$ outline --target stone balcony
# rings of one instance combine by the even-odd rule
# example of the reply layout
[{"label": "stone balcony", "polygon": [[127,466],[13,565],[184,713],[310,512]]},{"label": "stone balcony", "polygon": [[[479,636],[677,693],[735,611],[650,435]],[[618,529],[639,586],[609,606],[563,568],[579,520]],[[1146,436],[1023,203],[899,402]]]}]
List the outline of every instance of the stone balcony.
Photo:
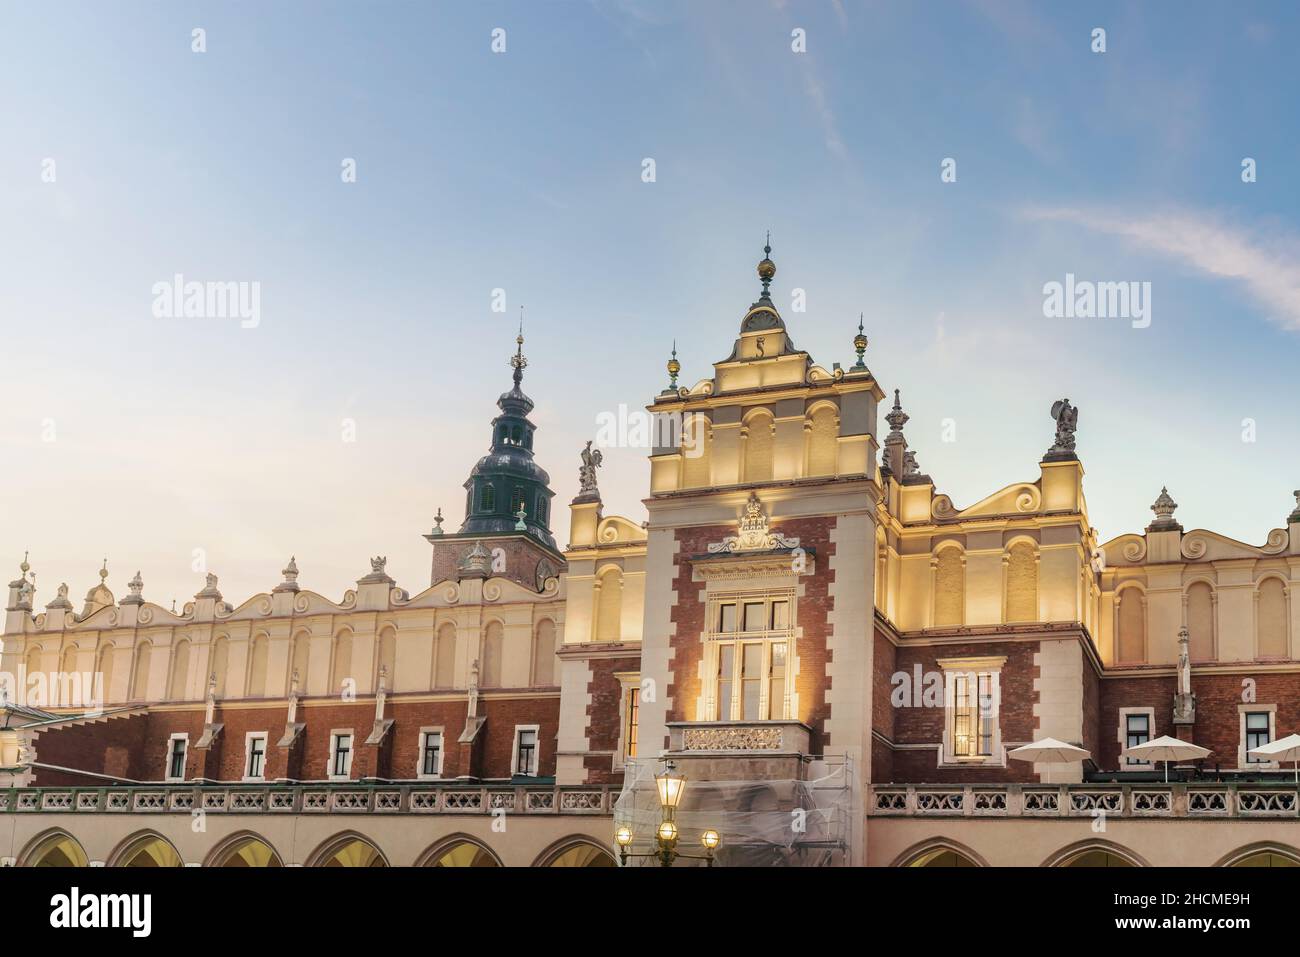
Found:
[{"label": "stone balcony", "polygon": [[989,785],[880,785],[871,787],[868,817],[973,818],[1057,818],[1105,816],[1119,818],[1236,818],[1247,819],[1300,817],[1300,789],[1279,784],[1135,784]]},{"label": "stone balcony", "polygon": [[798,780],[802,778],[811,749],[811,728],[797,721],[727,721],[723,722],[668,722],[670,748],[666,756],[675,761],[687,775],[703,780]]}]

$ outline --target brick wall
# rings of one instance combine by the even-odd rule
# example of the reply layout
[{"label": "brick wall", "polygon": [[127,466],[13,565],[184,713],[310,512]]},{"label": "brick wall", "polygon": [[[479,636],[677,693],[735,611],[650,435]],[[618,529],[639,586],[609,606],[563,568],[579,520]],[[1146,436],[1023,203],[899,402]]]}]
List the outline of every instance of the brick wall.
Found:
[{"label": "brick wall", "polygon": [[1202,764],[1204,769],[1237,768],[1240,737],[1240,706],[1247,703],[1243,699],[1243,679],[1250,678],[1254,683],[1254,704],[1261,706],[1276,705],[1275,734],[1279,738],[1300,730],[1300,674],[1280,674],[1274,673],[1198,674],[1193,667],[1192,688],[1197,697],[1196,722],[1192,729],[1175,728],[1172,719],[1173,697],[1177,689],[1174,675],[1131,676],[1102,679],[1099,730],[1101,765],[1105,771],[1120,768],[1119,709],[1126,707],[1152,707],[1155,716],[1153,737],[1168,734],[1210,749],[1212,753]]},{"label": "brick wall", "polygon": [[[326,778],[332,729],[353,731],[352,779],[368,775],[401,779],[416,777],[421,728],[443,726],[443,777],[509,778],[513,755],[515,725],[539,725],[539,775],[554,775],[559,706],[558,693],[524,698],[479,698],[479,714],[487,718],[474,751],[456,741],[465,727],[466,701],[458,700],[411,702],[389,697],[385,715],[395,721],[381,747],[368,747],[363,743],[372,730],[375,712],[374,699],[324,704],[300,703],[296,718],[305,725],[295,746],[299,759],[286,765],[282,750],[277,747],[286,725],[287,705],[262,708],[217,708],[215,719],[224,726],[213,747],[202,751],[195,747],[203,731],[203,711],[156,710],[146,714],[42,732],[37,740],[37,761],[133,780],[162,781],[165,776],[169,737],[176,732],[189,733],[186,776],[233,782],[243,779],[245,764],[245,737],[248,732],[265,732],[268,739],[266,773],[269,779],[288,775],[306,781]],[[38,769],[35,784],[53,786],[90,783],[85,776]]]},{"label": "brick wall", "polygon": [[[1003,744],[1033,741],[1036,724],[1033,709],[1038,697],[1033,686],[1039,670],[1032,660],[1040,645],[1037,641],[902,646],[897,650],[896,671],[912,676],[915,665],[920,664],[923,675],[938,671],[937,658],[1006,656],[1000,679],[999,722]],[[897,782],[924,783],[1007,781],[1036,782],[1032,763],[1008,760],[1006,768],[986,768],[974,766],[938,768],[938,748],[906,749],[900,747],[893,755],[893,777]],[[939,745],[942,741],[945,708],[919,706],[913,700],[913,706],[894,708],[895,744],[900,745]]]},{"label": "brick wall", "polygon": [[[891,677],[896,671],[897,648],[884,634],[877,630],[874,635],[874,663],[872,709],[872,729],[892,743],[895,735],[895,710],[890,703],[890,694],[892,690]],[[891,782],[894,776],[893,747],[873,736],[871,748],[872,781],[878,783]]]},{"label": "brick wall", "polygon": [[[617,658],[594,658],[587,661],[593,675],[586,689],[591,698],[586,711],[589,718],[588,731],[588,748],[594,752],[617,752],[620,745],[621,724],[620,715],[622,684],[615,675],[621,672],[638,672],[640,668],[640,657],[621,657]],[[587,784],[622,784],[623,772],[613,770],[613,760],[611,754],[592,754],[584,757],[584,766],[587,772]]]},{"label": "brick wall", "polygon": [[458,565],[466,553],[472,549],[476,541],[482,541],[489,553],[498,548],[503,549],[505,565],[503,570],[493,572],[493,576],[512,580],[526,588],[536,590],[536,567],[544,557],[560,572],[566,568],[564,561],[524,536],[514,536],[446,537],[434,543],[431,570],[431,584],[458,580]]},{"label": "brick wall", "polygon": [[[826,618],[833,605],[828,588],[835,578],[829,562],[835,550],[831,538],[836,519],[829,517],[778,521],[781,534],[799,538],[801,547],[815,552],[816,573],[799,578],[804,593],[797,600],[797,624],[803,633],[795,644],[800,666],[794,684],[798,699],[798,712],[794,717],[812,728],[812,752],[820,753],[826,745],[824,723],[830,712],[825,695],[831,683],[825,671],[831,657],[826,645],[830,629]],[[667,692],[673,702],[666,719],[671,722],[701,720],[695,711],[697,697],[702,694],[698,669],[704,653],[701,638],[705,625],[704,583],[692,581],[690,558],[706,554],[708,545],[735,533],[735,525],[682,528],[675,533],[679,546],[674,558],[674,586],[678,597],[670,618],[677,625],[671,641],[670,682]]]}]

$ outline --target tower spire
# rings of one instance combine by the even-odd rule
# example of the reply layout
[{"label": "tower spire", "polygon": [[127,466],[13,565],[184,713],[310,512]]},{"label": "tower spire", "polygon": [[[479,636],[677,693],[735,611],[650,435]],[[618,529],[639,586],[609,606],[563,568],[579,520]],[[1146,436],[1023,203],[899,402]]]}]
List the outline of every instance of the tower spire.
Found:
[{"label": "tower spire", "polygon": [[522,352],[522,346],[524,342],[524,338],[522,333],[523,323],[523,308],[521,304],[520,311],[519,331],[516,339],[517,349],[515,355],[511,357],[510,364],[514,367],[513,380],[517,388],[521,383],[523,371],[527,364],[527,361]]}]

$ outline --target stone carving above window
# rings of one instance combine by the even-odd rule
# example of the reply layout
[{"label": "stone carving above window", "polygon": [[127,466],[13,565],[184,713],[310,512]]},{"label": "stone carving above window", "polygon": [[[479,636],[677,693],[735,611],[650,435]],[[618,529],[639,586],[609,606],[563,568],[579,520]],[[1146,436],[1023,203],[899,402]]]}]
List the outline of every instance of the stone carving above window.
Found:
[{"label": "stone carving above window", "polygon": [[799,547],[799,539],[795,537],[787,537],[771,529],[769,520],[756,493],[751,492],[743,514],[738,523],[738,534],[708,545],[708,552],[712,554],[731,553],[746,551],[769,551],[780,548],[793,549]]}]

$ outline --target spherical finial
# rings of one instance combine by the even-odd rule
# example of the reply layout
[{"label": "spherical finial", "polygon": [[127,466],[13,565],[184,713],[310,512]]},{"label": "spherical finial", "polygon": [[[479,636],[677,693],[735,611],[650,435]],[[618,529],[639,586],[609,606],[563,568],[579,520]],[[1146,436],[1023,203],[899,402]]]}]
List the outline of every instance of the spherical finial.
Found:
[{"label": "spherical finial", "polygon": [[858,332],[853,341],[855,350],[857,352],[859,364],[862,363],[863,356],[868,344],[868,340],[863,331],[863,314],[860,313],[860,320],[858,328]]},{"label": "spherical finial", "polygon": [[767,297],[769,294],[768,286],[777,271],[774,263],[770,257],[771,250],[770,243],[770,231],[769,231],[764,249],[765,257],[758,263],[757,271],[763,285],[763,296]]}]

